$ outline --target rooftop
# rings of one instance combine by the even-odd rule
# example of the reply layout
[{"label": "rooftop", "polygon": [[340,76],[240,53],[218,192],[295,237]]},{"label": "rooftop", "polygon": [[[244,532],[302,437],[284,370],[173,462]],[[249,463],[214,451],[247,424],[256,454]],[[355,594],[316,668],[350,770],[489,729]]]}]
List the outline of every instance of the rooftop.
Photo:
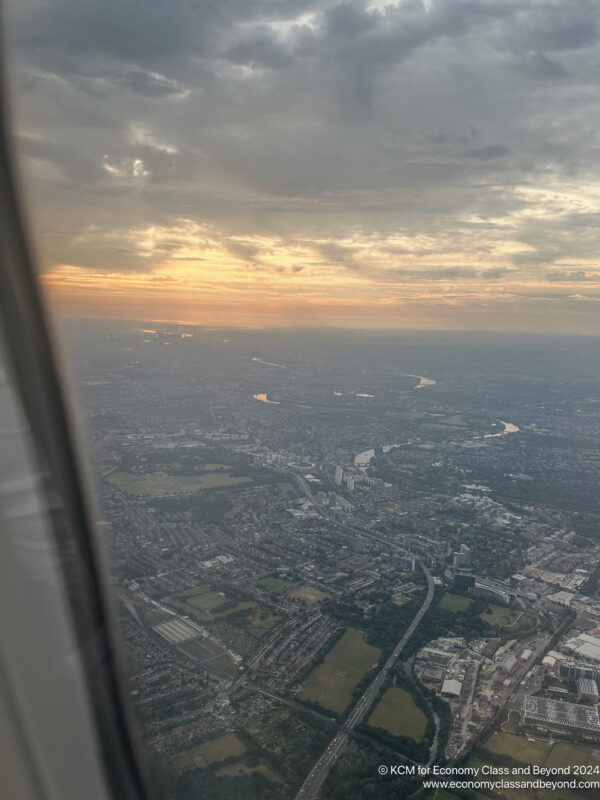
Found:
[{"label": "rooftop", "polygon": [[459,698],[462,688],[462,684],[460,681],[453,679],[447,679],[443,681],[442,690],[442,694],[454,696]]},{"label": "rooftop", "polygon": [[535,696],[525,695],[523,703],[523,710],[526,721],[577,729],[600,735],[600,722],[597,707],[552,700]]},{"label": "rooftop", "polygon": [[586,659],[590,659],[594,661],[600,661],[600,639],[596,637],[585,634],[580,634],[579,636],[569,639],[563,646],[577,656]]}]

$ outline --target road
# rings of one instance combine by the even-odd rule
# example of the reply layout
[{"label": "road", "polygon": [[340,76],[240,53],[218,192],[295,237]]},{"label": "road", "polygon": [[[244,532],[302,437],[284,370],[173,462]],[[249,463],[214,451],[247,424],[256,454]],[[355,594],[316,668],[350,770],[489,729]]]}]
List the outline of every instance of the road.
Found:
[{"label": "road", "polygon": [[433,578],[425,565],[420,564],[426,576],[428,586],[426,598],[410,625],[372,682],[357,702],[342,726],[319,759],[302,785],[296,796],[296,800],[314,800],[327,776],[331,768],[337,760],[347,744],[350,732],[363,720],[385,680],[389,671],[399,656],[430,606],[434,592]]}]

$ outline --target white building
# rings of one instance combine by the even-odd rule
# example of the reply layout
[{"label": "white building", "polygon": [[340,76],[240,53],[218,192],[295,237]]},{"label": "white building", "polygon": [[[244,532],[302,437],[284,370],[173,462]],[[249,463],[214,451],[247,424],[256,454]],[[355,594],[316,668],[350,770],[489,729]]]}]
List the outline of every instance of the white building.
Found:
[{"label": "white building", "polygon": [[572,638],[565,642],[564,649],[570,652],[576,657],[582,660],[591,660],[596,662],[600,662],[600,639],[596,637],[584,633]]},{"label": "white building", "polygon": [[456,699],[460,696],[462,689],[462,683],[455,679],[446,679],[443,683],[441,692],[442,696],[447,698]]}]

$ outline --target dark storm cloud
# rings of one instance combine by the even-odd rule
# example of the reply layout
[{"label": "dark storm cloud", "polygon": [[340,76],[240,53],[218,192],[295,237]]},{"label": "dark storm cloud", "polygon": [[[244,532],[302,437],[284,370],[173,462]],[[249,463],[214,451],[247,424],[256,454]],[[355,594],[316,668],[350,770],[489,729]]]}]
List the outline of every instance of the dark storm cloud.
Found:
[{"label": "dark storm cloud", "polygon": [[[572,249],[584,258],[597,248],[597,211],[591,200],[574,209],[553,196],[563,182],[598,181],[600,166],[594,135],[600,121],[596,82],[600,4],[593,0],[410,0],[388,5],[364,0],[206,0],[202,2],[111,0],[15,0],[8,17],[9,40],[14,43],[18,122],[31,175],[37,175],[36,200],[45,211],[39,218],[50,259],[114,268],[117,251],[119,269],[138,268],[144,263],[132,250],[127,230],[175,224],[180,218],[213,225],[230,255],[254,263],[263,253],[243,237],[260,235],[320,242],[313,248],[327,264],[384,280],[384,271],[362,262],[355,248],[328,240],[379,236],[381,250],[403,265],[391,270],[393,281],[414,276],[404,259],[432,257],[460,242],[460,251],[484,254],[494,241],[511,240],[511,256],[493,255],[490,262],[549,267]],[[430,273],[440,278],[502,278],[510,267],[434,267]],[[547,219],[528,218],[526,213],[542,201],[550,207]],[[428,237],[408,247],[395,238]],[[543,186],[543,200],[531,191]]]}]

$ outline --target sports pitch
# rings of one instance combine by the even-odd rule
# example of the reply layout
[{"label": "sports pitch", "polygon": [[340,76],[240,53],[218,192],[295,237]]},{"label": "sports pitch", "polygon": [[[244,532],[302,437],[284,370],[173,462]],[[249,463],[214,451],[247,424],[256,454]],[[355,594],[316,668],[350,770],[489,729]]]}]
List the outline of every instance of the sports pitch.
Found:
[{"label": "sports pitch", "polygon": [[253,482],[250,477],[240,476],[233,476],[220,465],[211,465],[220,469],[193,476],[179,475],[170,475],[160,472],[140,476],[125,472],[113,472],[106,480],[128,494],[151,496],[157,496],[192,493],[200,490],[230,487]]},{"label": "sports pitch", "polygon": [[284,594],[290,589],[292,585],[290,582],[280,578],[274,577],[266,577],[258,582],[259,585],[276,594]]},{"label": "sports pitch", "polygon": [[169,759],[173,767],[177,770],[191,769],[197,767],[203,768],[217,762],[223,761],[228,758],[241,756],[246,751],[246,747],[235,734],[228,734],[211,740],[176,754]]},{"label": "sports pitch", "polygon": [[482,612],[479,617],[490,625],[502,628],[509,627],[515,624],[517,620],[521,617],[523,612],[519,609],[510,608],[493,604],[490,604],[489,608],[492,612],[487,614],[487,609]]},{"label": "sports pitch", "polygon": [[367,724],[372,727],[385,729],[393,735],[410,737],[417,743],[421,742],[425,733],[427,722],[426,716],[416,704],[411,694],[406,690],[396,687],[390,687],[385,693],[368,719]]},{"label": "sports pitch", "polygon": [[381,650],[366,643],[362,631],[350,628],[329,652],[322,663],[313,670],[302,687],[299,696],[304,699],[315,702],[338,713],[342,713],[352,700],[352,691],[369,669],[379,661]]},{"label": "sports pitch", "polygon": [[467,610],[472,605],[473,600],[452,593],[446,592],[442,597],[439,603],[439,608],[453,612],[461,612]]},{"label": "sports pitch", "polygon": [[239,601],[230,599],[225,593],[213,590],[206,584],[169,597],[169,602],[186,614],[204,623],[225,619],[235,614],[238,624],[242,624],[238,612],[247,611],[247,624],[243,627],[252,627],[266,629],[271,627],[280,619],[252,600],[243,600]]}]

